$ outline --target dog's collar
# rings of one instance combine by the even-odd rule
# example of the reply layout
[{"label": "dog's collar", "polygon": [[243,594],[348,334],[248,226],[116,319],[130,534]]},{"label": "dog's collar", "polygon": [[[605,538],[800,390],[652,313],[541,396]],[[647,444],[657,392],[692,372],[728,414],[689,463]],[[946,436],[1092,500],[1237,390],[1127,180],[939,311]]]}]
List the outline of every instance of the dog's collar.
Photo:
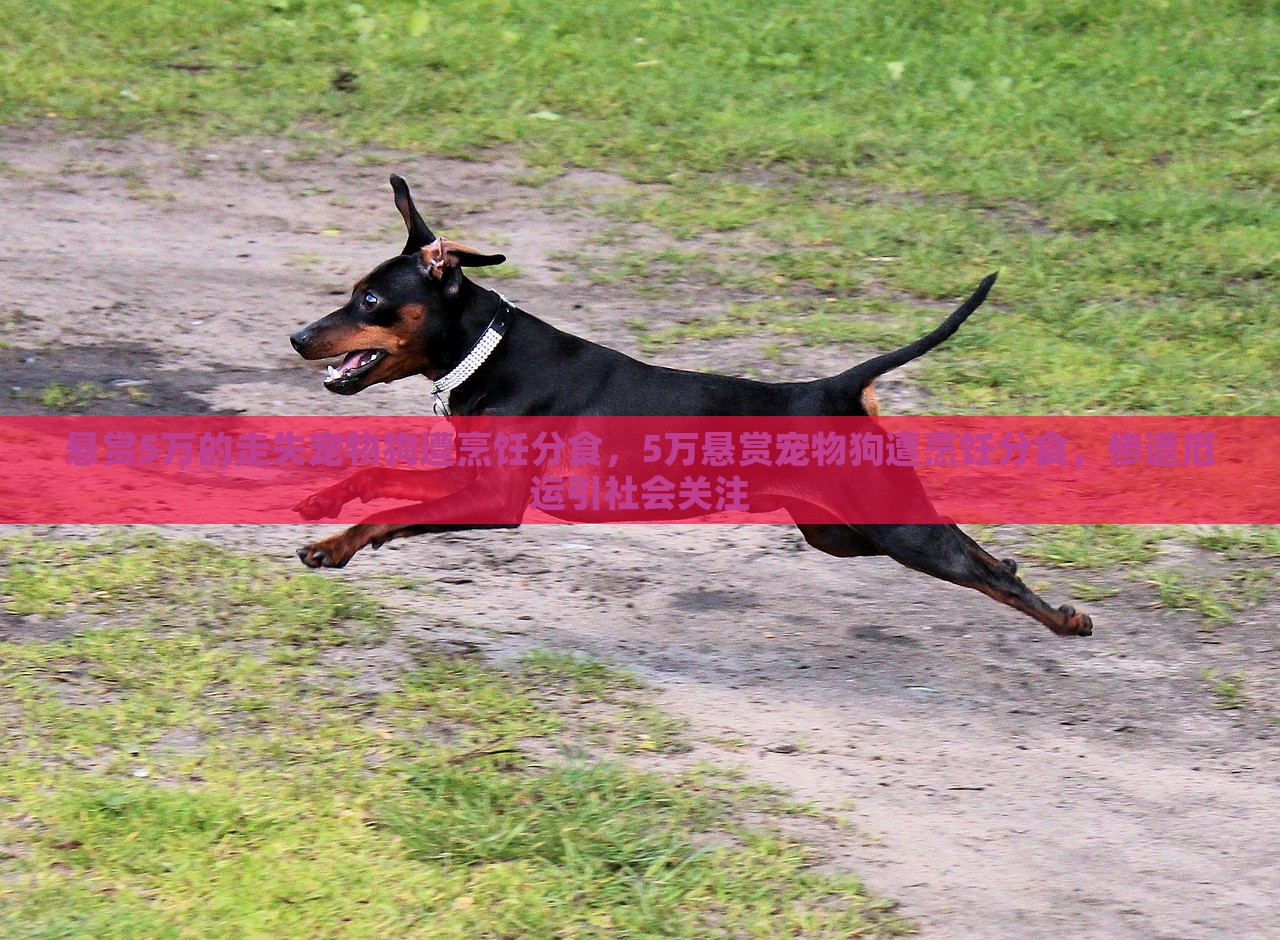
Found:
[{"label": "dog's collar", "polygon": [[461,361],[444,376],[432,382],[433,410],[437,416],[446,417],[450,415],[448,396],[450,392],[460,386],[476,372],[499,345],[510,323],[513,307],[503,295],[499,294],[501,306],[484,331]]}]

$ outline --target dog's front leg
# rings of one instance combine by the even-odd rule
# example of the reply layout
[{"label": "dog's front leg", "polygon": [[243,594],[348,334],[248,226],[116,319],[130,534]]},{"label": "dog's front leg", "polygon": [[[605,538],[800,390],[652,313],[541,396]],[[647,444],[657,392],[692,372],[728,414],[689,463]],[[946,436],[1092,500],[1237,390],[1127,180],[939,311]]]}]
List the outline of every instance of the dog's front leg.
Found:
[{"label": "dog's front leg", "polygon": [[422,471],[371,467],[359,470],[342,480],[315,493],[299,502],[292,508],[308,521],[337,517],[347,503],[358,500],[365,502],[380,498],[414,500],[424,502],[445,498],[461,490],[475,479],[475,468],[450,468]]},{"label": "dog's front leg", "polygon": [[296,551],[299,558],[306,566],[313,568],[343,568],[357,552],[368,545],[376,549],[394,539],[426,534],[486,529],[513,529],[519,527],[519,523],[463,524],[443,524],[363,523],[351,527],[336,535],[312,544]]},{"label": "dog's front leg", "polygon": [[392,524],[375,525],[371,524],[359,524],[348,528],[337,534],[300,549],[296,553],[305,566],[312,568],[343,568],[359,550],[371,544],[380,545],[396,536],[397,531],[408,527],[402,525]]},{"label": "dog's front leg", "polygon": [[484,529],[518,528],[529,499],[528,481],[512,477],[499,486],[474,487],[463,489],[446,499],[381,512],[342,532],[298,550],[297,555],[304,564],[313,568],[342,568],[360,550],[367,546],[379,547],[392,539],[423,534]]}]

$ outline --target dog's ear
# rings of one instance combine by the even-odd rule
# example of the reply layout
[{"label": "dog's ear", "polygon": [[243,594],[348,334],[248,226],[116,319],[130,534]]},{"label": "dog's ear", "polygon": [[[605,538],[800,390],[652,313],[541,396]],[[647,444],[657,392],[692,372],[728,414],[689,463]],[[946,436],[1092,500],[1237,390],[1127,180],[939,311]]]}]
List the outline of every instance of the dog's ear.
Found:
[{"label": "dog's ear", "polygon": [[444,286],[446,296],[452,297],[456,296],[461,286],[461,268],[496,265],[505,261],[505,256],[501,254],[483,254],[454,241],[443,239],[436,239],[421,249],[421,256],[428,276],[442,282]]},{"label": "dog's ear", "polygon": [[436,240],[435,236],[417,211],[407,184],[403,178],[393,173],[389,179],[394,192],[395,205],[404,219],[408,233],[408,237],[402,254],[408,255],[416,253],[426,245]]},{"label": "dog's ear", "polygon": [[505,255],[499,254],[483,254],[469,247],[448,239],[441,239],[439,242],[444,253],[462,267],[477,267],[498,265],[506,260]]}]

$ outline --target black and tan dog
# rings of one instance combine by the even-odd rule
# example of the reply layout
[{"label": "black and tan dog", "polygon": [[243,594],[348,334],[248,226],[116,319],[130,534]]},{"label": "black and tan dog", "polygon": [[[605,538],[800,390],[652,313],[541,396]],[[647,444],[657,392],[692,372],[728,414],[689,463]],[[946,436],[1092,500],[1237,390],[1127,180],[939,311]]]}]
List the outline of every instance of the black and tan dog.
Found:
[{"label": "black and tan dog", "polygon": [[[336,394],[353,395],[372,385],[420,375],[450,390],[449,409],[457,415],[549,416],[865,416],[877,413],[871,382],[947,340],[984,300],[996,277],[992,275],[933,332],[897,350],[876,357],[834,377],[808,382],[770,384],[739,378],[656,367],[560,331],[467,279],[462,268],[502,263],[504,256],[484,254],[434,235],[417,212],[405,181],[392,175],[395,202],[409,230],[403,253],[381,264],[357,284],[347,305],[292,335],[291,344],[307,360],[343,357],[339,366],[330,366],[325,386]],[[1016,563],[994,558],[954,525],[798,525],[809,545],[837,557],[886,555],[908,567],[940,579],[977,590],[1030,615],[1061,635],[1091,635],[1092,619],[1069,606],[1051,607],[1016,576]],[[358,550],[404,536],[498,526],[454,525],[445,520],[469,517],[460,502],[474,497],[460,479],[439,524],[431,524],[431,505],[426,503],[416,525],[372,519],[298,551],[309,567],[343,567]],[[334,485],[299,504],[305,518],[329,517],[351,498],[421,499],[421,472],[371,469],[353,480]],[[431,474],[433,493],[448,492],[453,488],[440,472]]]}]

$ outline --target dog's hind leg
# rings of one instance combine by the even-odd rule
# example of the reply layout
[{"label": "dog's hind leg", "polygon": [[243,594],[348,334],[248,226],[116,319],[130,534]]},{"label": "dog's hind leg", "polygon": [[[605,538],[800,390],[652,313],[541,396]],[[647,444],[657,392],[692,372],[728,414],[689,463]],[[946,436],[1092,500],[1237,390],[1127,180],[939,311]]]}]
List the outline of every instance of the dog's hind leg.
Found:
[{"label": "dog's hind leg", "polygon": [[[862,557],[884,555],[885,551],[851,525],[842,524],[796,524],[809,546],[836,557]],[[1017,562],[1012,559],[999,559],[989,553],[960,528],[955,528],[968,547],[986,563],[993,565],[1002,565],[1012,574],[1017,574]]]},{"label": "dog's hind leg", "polygon": [[1056,634],[1067,636],[1088,636],[1093,632],[1092,618],[1067,604],[1055,609],[1032,591],[1010,570],[1010,566],[985,552],[954,525],[876,525],[857,527],[859,532],[885,554],[906,566],[941,580],[977,590],[1040,621]]},{"label": "dog's hind leg", "polygon": [[1018,570],[1017,562],[1011,558],[998,559],[983,548],[959,526],[955,526],[956,531],[973,552],[989,563],[1002,565],[1008,569],[1011,574],[1016,574]]}]

